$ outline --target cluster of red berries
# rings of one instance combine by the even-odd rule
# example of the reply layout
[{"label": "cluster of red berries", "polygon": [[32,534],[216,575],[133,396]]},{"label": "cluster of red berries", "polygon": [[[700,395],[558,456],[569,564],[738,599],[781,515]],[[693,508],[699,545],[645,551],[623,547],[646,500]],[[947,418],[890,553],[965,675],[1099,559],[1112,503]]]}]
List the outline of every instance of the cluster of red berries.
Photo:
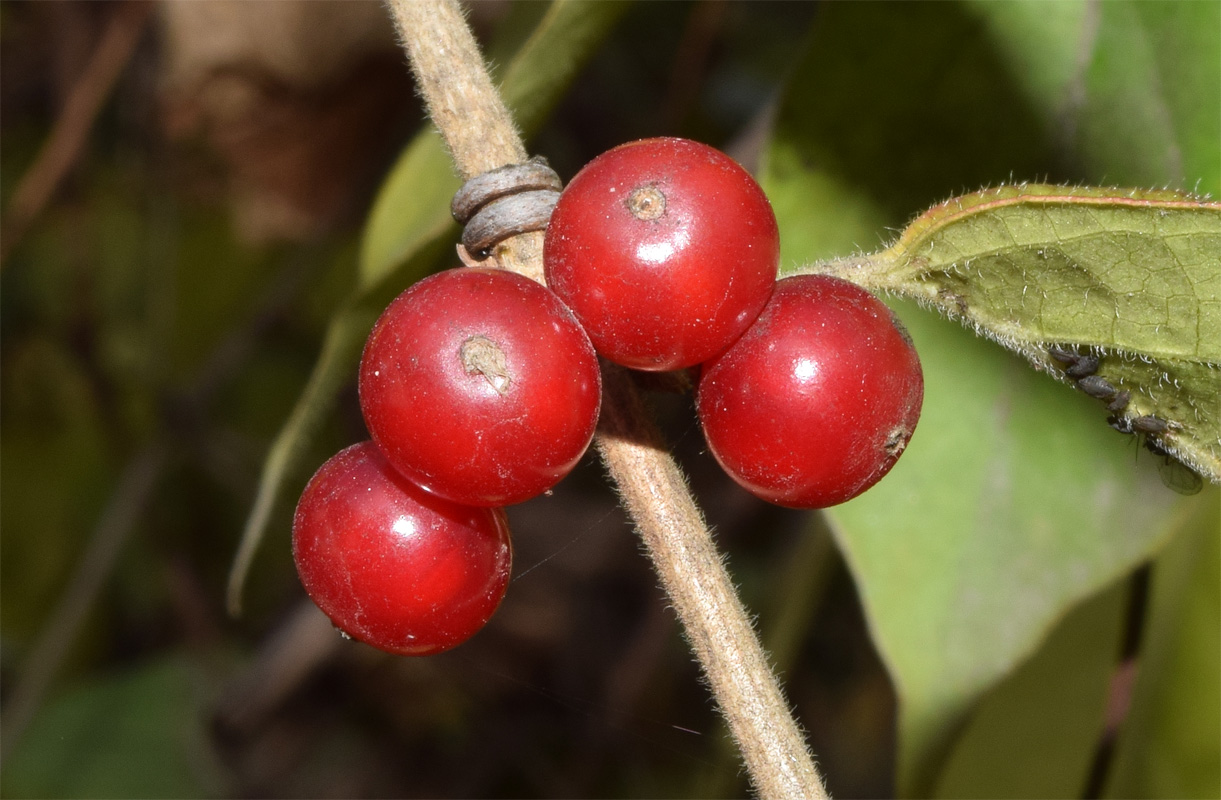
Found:
[{"label": "cluster of red berries", "polygon": [[433,654],[457,645],[481,629],[502,600],[509,579],[512,549],[502,507],[529,499],[551,488],[575,466],[593,437],[601,401],[600,365],[590,340],[571,312],[544,286],[514,273],[496,269],[462,268],[440,272],[415,284],[390,304],[375,325],[365,345],[358,377],[361,409],[372,440],[352,446],[323,465],[305,489],[294,518],[293,547],[299,574],[308,594],[342,631],[381,649],[407,655]]},{"label": "cluster of red berries", "polygon": [[561,196],[545,233],[544,266],[549,289],[513,273],[472,267],[441,272],[411,287],[388,307],[369,336],[360,367],[360,404],[373,441],[354,445],[326,463],[307,486],[294,519],[294,555],[306,591],[343,631],[382,649],[405,654],[438,653],[472,636],[493,613],[507,586],[512,550],[502,508],[545,492],[572,469],[592,439],[600,405],[599,355],[629,368],[657,371],[700,366],[697,411],[712,453],[733,479],[758,496],[786,507],[820,508],[849,500],[877,482],[893,465],[914,431],[924,393],[921,369],[911,341],[886,306],[856,285],[822,275],[776,279],[780,241],[774,213],[758,184],[737,163],[717,150],[690,141],[665,137],[622,145],[595,159],[576,176]]}]

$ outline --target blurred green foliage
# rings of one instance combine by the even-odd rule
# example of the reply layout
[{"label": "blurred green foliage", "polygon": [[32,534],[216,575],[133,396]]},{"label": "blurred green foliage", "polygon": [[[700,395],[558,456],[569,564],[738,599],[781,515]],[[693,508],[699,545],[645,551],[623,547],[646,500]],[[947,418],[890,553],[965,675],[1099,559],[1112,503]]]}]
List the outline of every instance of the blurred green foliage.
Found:
[{"label": "blurred green foliage", "polygon": [[50,703],[27,734],[5,774],[5,792],[10,796],[193,798],[221,796],[224,784],[207,736],[206,715],[208,696],[206,678],[191,658],[181,655],[168,655],[146,665],[120,673],[101,676],[83,684]]}]

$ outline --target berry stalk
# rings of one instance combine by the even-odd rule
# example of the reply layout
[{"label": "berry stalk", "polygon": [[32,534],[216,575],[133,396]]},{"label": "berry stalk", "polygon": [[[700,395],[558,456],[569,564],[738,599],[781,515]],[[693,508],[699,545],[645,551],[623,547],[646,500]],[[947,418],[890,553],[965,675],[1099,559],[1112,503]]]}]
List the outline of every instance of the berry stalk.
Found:
[{"label": "berry stalk", "polygon": [[[641,536],[737,742],[758,795],[765,798],[823,798],[827,795],[803,738],[711,538],[710,533],[678,467],[664,447],[626,371],[612,370],[606,376],[603,406],[604,422],[596,441],[609,474]],[[390,10],[428,108],[464,178],[525,159],[525,150],[502,101],[490,81],[481,54],[455,0],[390,0]],[[498,265],[541,281],[542,269],[541,233],[516,236],[497,246],[492,256]]]}]

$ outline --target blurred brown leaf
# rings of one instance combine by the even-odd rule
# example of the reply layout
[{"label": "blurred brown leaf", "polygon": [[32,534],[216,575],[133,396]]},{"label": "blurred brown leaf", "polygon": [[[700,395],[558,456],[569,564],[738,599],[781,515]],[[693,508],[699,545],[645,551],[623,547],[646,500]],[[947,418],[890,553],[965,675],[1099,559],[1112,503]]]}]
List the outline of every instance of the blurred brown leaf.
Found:
[{"label": "blurred brown leaf", "polygon": [[402,122],[419,116],[408,74],[397,51],[383,8],[375,2],[293,0],[271,3],[213,0],[206,3],[167,3],[161,8],[166,59],[163,89],[166,130],[175,140],[201,136],[224,164],[238,232],[253,242],[310,240],[356,218],[396,140],[403,134]]}]

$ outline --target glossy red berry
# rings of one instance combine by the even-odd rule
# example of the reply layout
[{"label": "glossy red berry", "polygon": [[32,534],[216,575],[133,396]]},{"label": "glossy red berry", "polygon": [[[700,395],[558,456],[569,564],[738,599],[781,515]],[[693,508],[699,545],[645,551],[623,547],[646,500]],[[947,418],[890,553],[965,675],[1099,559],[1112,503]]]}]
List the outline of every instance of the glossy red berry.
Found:
[{"label": "glossy red berry", "polygon": [[697,410],[711,451],[728,473],[751,493],[776,504],[800,508],[821,508],[844,502],[871,487],[890,470],[906,446],[917,424],[923,397],[923,378],[919,360],[906,331],[883,303],[856,285],[828,276],[797,276],[778,281],[772,298],[753,326],[725,353],[704,366],[698,389]]},{"label": "glossy red berry", "polygon": [[452,648],[475,634],[487,622],[503,597],[510,575],[512,554],[507,523],[501,509],[464,506],[427,494],[395,471],[369,441],[345,449],[325,463],[309,482],[298,504],[293,523],[293,552],[300,578],[309,596],[343,632],[382,650],[405,655],[426,655]]},{"label": "glossy red berry", "polygon": [[377,322],[366,343],[359,374],[360,403],[368,429],[390,464],[424,489],[453,501],[473,505],[502,506],[524,501],[549,489],[574,467],[592,440],[600,405],[601,387],[598,360],[589,339],[575,318],[547,288],[517,274],[496,269],[462,268],[441,272],[414,285],[392,302]]},{"label": "glossy red berry", "polygon": [[774,285],[779,255],[777,222],[767,198],[752,177],[731,158],[706,145],[678,138],[654,138],[626,144],[602,154],[583,168],[562,193],[547,228],[543,259],[547,282],[583,324],[599,353],[612,361],[641,370],[671,370],[695,365],[723,351],[750,325],[766,303]]}]

